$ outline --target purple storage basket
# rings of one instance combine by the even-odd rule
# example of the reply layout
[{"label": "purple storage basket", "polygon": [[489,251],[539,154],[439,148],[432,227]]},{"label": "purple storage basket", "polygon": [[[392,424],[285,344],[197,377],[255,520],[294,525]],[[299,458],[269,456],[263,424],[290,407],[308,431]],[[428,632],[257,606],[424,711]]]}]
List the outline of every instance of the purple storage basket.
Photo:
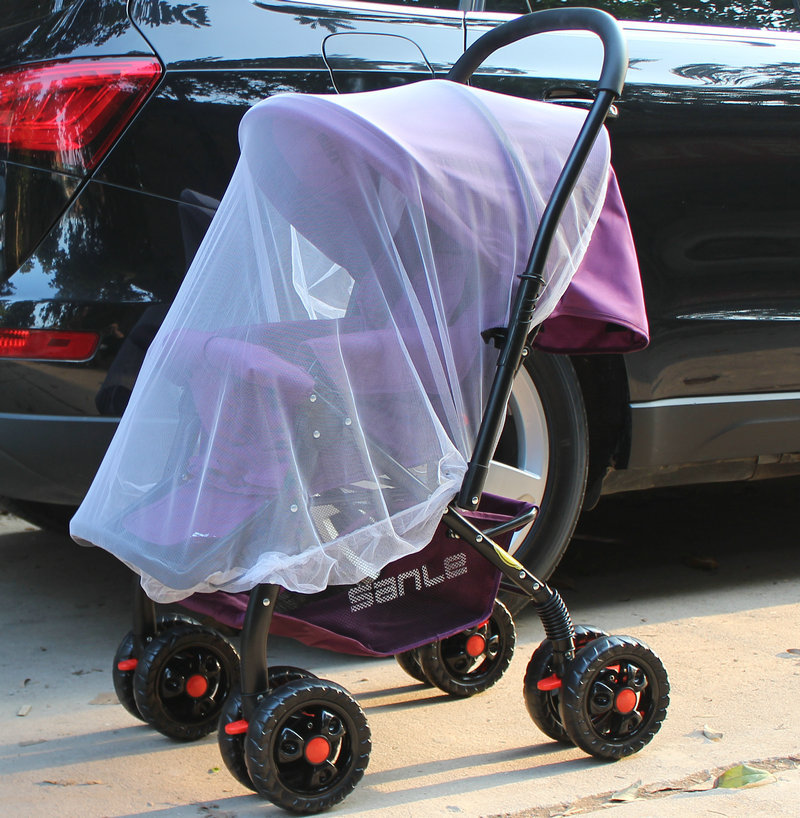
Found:
[{"label": "purple storage basket", "polygon": [[[349,586],[332,586],[322,592],[310,595],[281,592],[270,633],[293,638],[307,645],[350,654],[370,656],[389,656],[449,636],[482,623],[490,617],[499,586],[500,572],[462,540],[451,536],[448,528],[441,522],[431,542],[420,551],[387,564],[377,578]],[[190,610],[208,615],[231,627],[242,628],[249,595],[220,592],[213,594],[196,594],[181,603]],[[529,510],[531,504],[484,494],[479,510],[462,513],[478,527],[485,530],[507,521]],[[513,532],[494,538],[502,547],[507,548]]]}]

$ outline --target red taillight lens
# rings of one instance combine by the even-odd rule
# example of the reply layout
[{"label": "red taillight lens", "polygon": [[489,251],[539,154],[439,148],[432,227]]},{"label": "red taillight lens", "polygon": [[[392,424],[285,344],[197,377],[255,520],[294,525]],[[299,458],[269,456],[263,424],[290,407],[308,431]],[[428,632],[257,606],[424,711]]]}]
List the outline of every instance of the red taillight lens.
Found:
[{"label": "red taillight lens", "polygon": [[61,170],[80,173],[94,168],[125,126],[161,75],[161,64],[153,58],[111,58],[34,64],[0,73],[0,146],[6,146],[9,151],[30,151],[51,153],[50,164]]},{"label": "red taillight lens", "polygon": [[99,342],[99,335],[93,332],[75,331],[10,329],[0,329],[0,358],[47,360],[76,362],[89,360],[94,354]]}]

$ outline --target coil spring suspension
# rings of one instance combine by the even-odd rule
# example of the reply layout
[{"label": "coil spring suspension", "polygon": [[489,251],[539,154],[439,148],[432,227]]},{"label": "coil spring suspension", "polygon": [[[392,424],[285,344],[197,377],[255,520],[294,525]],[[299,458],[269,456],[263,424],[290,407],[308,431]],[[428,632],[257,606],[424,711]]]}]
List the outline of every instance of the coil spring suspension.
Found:
[{"label": "coil spring suspension", "polygon": [[569,612],[558,591],[550,589],[550,596],[544,603],[534,604],[543,626],[547,638],[556,645],[568,640],[574,641],[575,632]]}]

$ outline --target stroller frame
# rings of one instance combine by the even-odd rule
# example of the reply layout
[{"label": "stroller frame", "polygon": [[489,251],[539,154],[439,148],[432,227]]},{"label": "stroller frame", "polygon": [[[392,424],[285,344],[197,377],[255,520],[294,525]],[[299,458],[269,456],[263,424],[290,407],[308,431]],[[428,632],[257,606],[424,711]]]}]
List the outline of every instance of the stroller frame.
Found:
[{"label": "stroller frame", "polygon": [[[559,221],[586,160],[615,99],[620,95],[627,67],[627,49],[621,29],[612,16],[598,10],[572,8],[534,12],[493,29],[474,43],[453,66],[446,79],[465,84],[484,60],[497,49],[532,35],[549,31],[582,30],[594,33],[603,41],[604,57],[597,93],[542,216],[525,270],[521,274],[508,328],[483,334],[500,349],[496,370],[470,462],[458,496],[449,505],[442,519],[451,537],[460,538],[501,572],[501,589],[531,600],[542,622],[546,639],[531,661],[525,683],[526,704],[534,721],[551,737],[572,742],[599,758],[616,759],[637,751],[653,737],[663,719],[668,701],[668,682],[659,658],[642,643],[627,637],[610,637],[597,630],[575,630],[569,612],[559,594],[494,541],[499,535],[524,528],[535,517],[536,509],[482,531],[461,513],[477,509],[507,411],[515,375],[530,351],[537,330],[531,328],[534,311],[545,284],[542,270]],[[265,648],[280,587],[264,583],[251,590],[241,637],[241,720],[226,723],[220,731],[220,743],[244,737],[262,701],[271,693],[271,673]],[[615,707],[623,717],[615,737],[593,727],[592,704],[586,702],[586,689],[599,675],[620,664],[632,656],[641,671],[641,678],[628,680],[619,690]],[[320,795],[295,794],[271,780],[276,776],[251,776],[256,788],[280,806],[298,812],[319,812],[345,797],[361,777],[365,762],[334,787],[319,777]],[[132,656],[140,655],[162,626],[153,603],[139,587],[135,597]],[[627,703],[648,684],[655,689],[649,709],[638,722],[632,715],[625,721]],[[239,780],[247,784],[248,771],[242,762],[235,771],[225,756],[226,763]]]}]

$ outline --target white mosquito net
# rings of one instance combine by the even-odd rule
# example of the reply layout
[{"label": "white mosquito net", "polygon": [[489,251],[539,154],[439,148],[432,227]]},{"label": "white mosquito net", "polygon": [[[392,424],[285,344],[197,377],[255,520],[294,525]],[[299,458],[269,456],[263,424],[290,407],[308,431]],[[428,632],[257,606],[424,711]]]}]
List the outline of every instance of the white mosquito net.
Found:
[{"label": "white mosquito net", "polygon": [[[463,479],[498,352],[480,339],[482,330],[506,325],[516,277],[526,265],[538,220],[585,115],[582,111],[493,94],[439,79],[383,91],[342,96],[278,95],[258,104],[244,116],[239,130],[241,157],[226,194],[169,313],[147,354],[125,415],[70,532],[77,541],[106,548],[140,574],[145,592],[158,601],[176,601],[198,591],[243,591],[265,581],[305,594],[375,576],[385,564],[424,547]],[[604,201],[609,171],[609,143],[603,131],[588,161],[554,240],[536,320],[540,322],[554,309],[585,251]]]}]

